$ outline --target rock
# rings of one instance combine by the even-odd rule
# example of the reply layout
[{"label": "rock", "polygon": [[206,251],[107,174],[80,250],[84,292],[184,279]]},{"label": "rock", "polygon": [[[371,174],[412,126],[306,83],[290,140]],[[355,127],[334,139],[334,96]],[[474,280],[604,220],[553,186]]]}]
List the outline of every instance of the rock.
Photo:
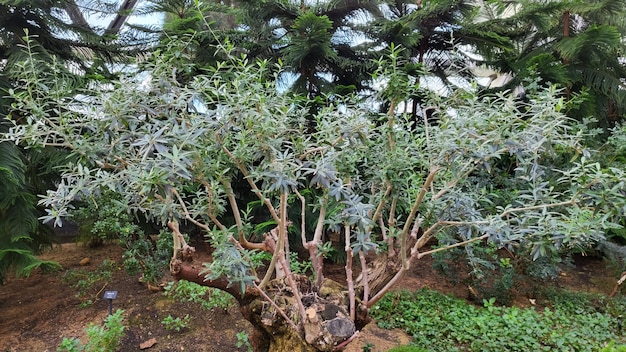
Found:
[{"label": "rock", "polygon": [[341,317],[337,317],[337,318],[330,320],[326,322],[328,331],[332,334],[333,337],[340,340],[340,341],[350,337],[355,333],[356,329],[354,323],[350,320],[346,318]]},{"label": "rock", "polygon": [[156,338],[151,338],[151,339],[144,342],[140,344],[139,348],[142,350],[150,348],[156,344],[157,342]]},{"label": "rock", "polygon": [[88,257],[86,257],[82,259],[79,263],[79,265],[84,266],[89,265],[90,263],[90,258]]}]

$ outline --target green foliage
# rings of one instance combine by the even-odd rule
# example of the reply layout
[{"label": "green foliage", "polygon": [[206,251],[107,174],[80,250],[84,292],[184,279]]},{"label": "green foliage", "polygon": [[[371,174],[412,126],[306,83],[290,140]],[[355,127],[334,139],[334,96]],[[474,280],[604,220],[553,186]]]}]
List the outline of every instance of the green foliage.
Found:
[{"label": "green foliage", "polygon": [[241,348],[243,347],[245,348],[247,352],[253,352],[254,350],[249,340],[249,337],[247,333],[248,332],[242,331],[236,334],[236,336],[237,340],[235,344],[237,348]]},{"label": "green foliage", "polygon": [[81,306],[85,307],[91,305],[99,298],[98,295],[102,290],[111,281],[113,272],[115,269],[115,262],[105,259],[101,263],[95,270],[81,269],[75,269],[67,270],[63,276],[63,281],[78,292],[74,296],[81,300]]},{"label": "green foliage", "polygon": [[143,232],[138,225],[136,225],[128,211],[128,206],[123,203],[123,198],[118,194],[111,191],[106,191],[101,193],[96,197],[86,198],[82,206],[70,212],[71,217],[79,226],[79,235],[77,240],[93,247],[122,238],[127,239],[134,237],[143,237]]},{"label": "green foliage", "polygon": [[387,351],[390,352],[429,352],[429,350],[427,349],[414,346],[396,346]]},{"label": "green foliage", "polygon": [[125,326],[123,324],[123,316],[124,310],[117,309],[113,314],[108,316],[105,321],[103,326],[97,325],[92,323],[86,328],[87,342],[84,346],[77,338],[64,338],[57,350],[60,352],[109,352],[117,350],[121,339],[124,335]]},{"label": "green foliage", "polygon": [[312,272],[312,265],[310,261],[300,261],[296,252],[290,252],[290,269],[293,273],[298,274],[307,274]]},{"label": "green foliage", "polygon": [[600,350],[600,352],[626,352],[626,345],[615,345],[615,341],[611,341],[608,345]]},{"label": "green foliage", "polygon": [[365,344],[362,349],[363,352],[372,352],[372,348],[375,347],[374,345],[368,342],[368,343]]},{"label": "green foliage", "polygon": [[[31,159],[36,159],[37,151],[31,151],[27,154],[17,146],[9,142],[0,142],[0,193],[0,286],[4,282],[6,273],[12,268],[18,276],[28,276],[33,270],[40,268],[47,270],[57,270],[61,268],[59,264],[54,262],[41,260],[35,256],[38,251],[51,244],[49,235],[44,232],[44,227],[38,221],[39,211],[36,207],[36,186],[32,184],[37,182],[38,178],[23,161],[29,153]],[[5,120],[0,120],[0,133],[5,133],[7,125]],[[43,168],[46,165],[39,165],[33,161],[32,166],[39,166]]]},{"label": "green foliage", "polygon": [[137,219],[130,213],[128,205],[124,203],[124,198],[118,193],[110,191],[104,191],[93,197],[86,197],[82,206],[70,212],[72,219],[79,224],[79,236],[77,240],[86,243],[91,246],[98,246],[104,243],[114,241],[118,242],[126,248],[123,255],[124,261],[124,267],[130,275],[142,274],[142,281],[154,285],[158,284],[168,266],[172,251],[172,235],[164,231],[155,236],[147,236],[139,225]]},{"label": "green foliage", "polygon": [[623,341],[620,331],[616,331],[617,325],[616,314],[626,308],[626,300],[610,300],[603,296],[555,291],[546,295],[551,305],[540,312],[533,308],[499,307],[494,305],[495,299],[484,300],[483,308],[471,305],[464,301],[432,291],[424,289],[412,293],[406,292],[398,292],[387,295],[372,311],[379,325],[386,328],[402,328],[414,337],[413,345],[432,351],[552,351],[557,350],[596,351],[598,347],[613,341]]},{"label": "green foliage", "polygon": [[163,230],[158,235],[154,236],[145,236],[142,231],[123,233],[120,239],[126,250],[123,255],[125,269],[130,275],[134,275],[138,273],[142,273],[142,280],[147,283],[155,285],[159,283],[168,267],[169,262],[172,254],[173,240],[171,235]]},{"label": "green foliage", "polygon": [[190,319],[190,318],[189,314],[187,314],[182,318],[178,317],[174,318],[170,315],[163,319],[161,323],[164,325],[167,330],[174,330],[178,332],[179,332],[183,329],[189,327]]},{"label": "green foliage", "polygon": [[227,293],[223,291],[205,286],[201,286],[195,283],[187,281],[179,281],[175,282],[169,282],[165,287],[164,295],[172,298],[178,301],[199,304],[203,309],[208,310],[219,308],[226,310],[234,305],[235,301],[233,297]]}]

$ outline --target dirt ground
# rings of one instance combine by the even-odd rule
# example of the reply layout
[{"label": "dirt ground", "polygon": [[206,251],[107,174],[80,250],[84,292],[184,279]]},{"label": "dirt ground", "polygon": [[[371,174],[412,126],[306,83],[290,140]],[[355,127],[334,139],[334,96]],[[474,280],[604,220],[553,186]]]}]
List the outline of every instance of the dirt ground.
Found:
[{"label": "dirt ground", "polygon": [[[140,351],[140,344],[154,338],[157,344],[145,350],[150,352],[181,351],[246,351],[245,347],[236,348],[237,334],[241,332],[251,333],[252,329],[248,322],[243,320],[237,308],[202,310],[196,304],[175,302],[159,292],[152,292],[139,282],[138,278],[127,275],[122,267],[122,248],[112,245],[91,249],[71,243],[56,246],[41,256],[46,259],[57,261],[64,267],[61,272],[46,274],[37,271],[27,278],[10,278],[4,286],[0,286],[0,351],[40,352],[55,351],[64,337],[75,337],[84,339],[84,328],[91,323],[101,324],[108,314],[108,302],[102,299],[102,293],[106,290],[118,290],[118,296],[113,302],[113,309],[124,309],[126,333],[121,350],[125,352]],[[597,258],[578,258],[576,266],[568,268],[554,284],[575,290],[609,294],[620,276]],[[426,287],[465,298],[471,293],[465,284],[453,285],[431,269],[432,258],[422,259],[396,287],[413,290]],[[361,352],[365,346],[373,346],[370,351],[386,351],[393,346],[410,343],[410,338],[400,330],[384,330],[371,323],[363,330],[355,341],[349,345],[347,352]],[[76,297],[77,290],[62,278],[69,270],[97,270],[105,259],[113,262],[112,278],[94,288],[85,297]],[[183,317],[187,314],[191,317],[189,327],[178,332],[166,329],[162,321],[166,316]],[[527,297],[519,296],[514,300],[517,305],[526,306],[530,304]],[[92,298],[94,303],[85,307],[80,303]],[[85,258],[89,258],[89,264],[84,266],[79,263]]]}]

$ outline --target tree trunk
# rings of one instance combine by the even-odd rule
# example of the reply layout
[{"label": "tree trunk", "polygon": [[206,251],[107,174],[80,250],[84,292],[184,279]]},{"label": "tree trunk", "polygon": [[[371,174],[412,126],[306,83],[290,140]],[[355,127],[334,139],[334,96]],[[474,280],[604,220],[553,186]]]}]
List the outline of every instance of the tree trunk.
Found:
[{"label": "tree trunk", "polygon": [[176,279],[188,280],[204,286],[209,286],[228,292],[236,298],[244,318],[251,322],[258,331],[253,342],[258,346],[265,346],[260,350],[298,352],[333,351],[338,346],[352,338],[357,330],[365,326],[369,321],[367,308],[357,299],[356,318],[353,322],[349,317],[349,296],[346,287],[330,279],[324,279],[319,289],[314,287],[308,277],[301,275],[293,275],[306,311],[306,317],[301,317],[294,295],[285,278],[271,280],[262,293],[250,286],[243,295],[235,286],[229,286],[227,280],[221,279],[206,282],[201,274],[201,266],[188,261],[174,260],[171,266],[172,273]]},{"label": "tree trunk", "polygon": [[[224,278],[208,281],[201,274],[202,264],[193,262],[193,250],[184,252],[180,259],[173,259],[170,265],[170,269],[174,277],[179,280],[186,280],[225,291],[234,296],[239,304],[243,317],[252,323],[257,331],[252,341],[260,350],[297,352],[324,351],[333,351],[351,341],[355,334],[371,321],[367,306],[361,302],[364,290],[364,276],[360,275],[356,280],[355,319],[350,319],[350,297],[348,289],[342,284],[325,277],[318,288],[306,276],[293,274],[290,278],[294,281],[304,308],[304,318],[287,277],[272,279],[261,291],[254,287],[247,286],[245,293],[240,291],[238,285],[232,285]],[[389,256],[385,253],[369,260],[367,277],[369,290],[372,297],[384,289],[389,281],[403,268],[399,255]],[[417,239],[410,237],[405,247],[408,253]]]}]

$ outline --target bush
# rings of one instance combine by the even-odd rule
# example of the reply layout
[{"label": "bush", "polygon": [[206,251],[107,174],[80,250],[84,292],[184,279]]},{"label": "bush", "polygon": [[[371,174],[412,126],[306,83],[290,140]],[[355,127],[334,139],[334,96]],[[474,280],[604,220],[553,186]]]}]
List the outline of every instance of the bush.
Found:
[{"label": "bush", "polygon": [[91,247],[95,247],[119,239],[120,237],[135,236],[140,236],[144,233],[139,226],[135,224],[128,210],[127,205],[123,203],[122,198],[119,194],[109,191],[100,194],[99,196],[87,199],[83,202],[82,206],[71,212],[71,218],[79,225],[79,233],[77,241],[84,243]]},{"label": "bush", "polygon": [[154,285],[158,284],[167,268],[172,255],[173,240],[171,234],[161,231],[153,243],[152,239],[144,236],[137,236],[129,234],[122,235],[120,241],[126,246],[126,250],[123,255],[124,259],[124,266],[127,272],[131,275],[142,273],[142,281]]}]

